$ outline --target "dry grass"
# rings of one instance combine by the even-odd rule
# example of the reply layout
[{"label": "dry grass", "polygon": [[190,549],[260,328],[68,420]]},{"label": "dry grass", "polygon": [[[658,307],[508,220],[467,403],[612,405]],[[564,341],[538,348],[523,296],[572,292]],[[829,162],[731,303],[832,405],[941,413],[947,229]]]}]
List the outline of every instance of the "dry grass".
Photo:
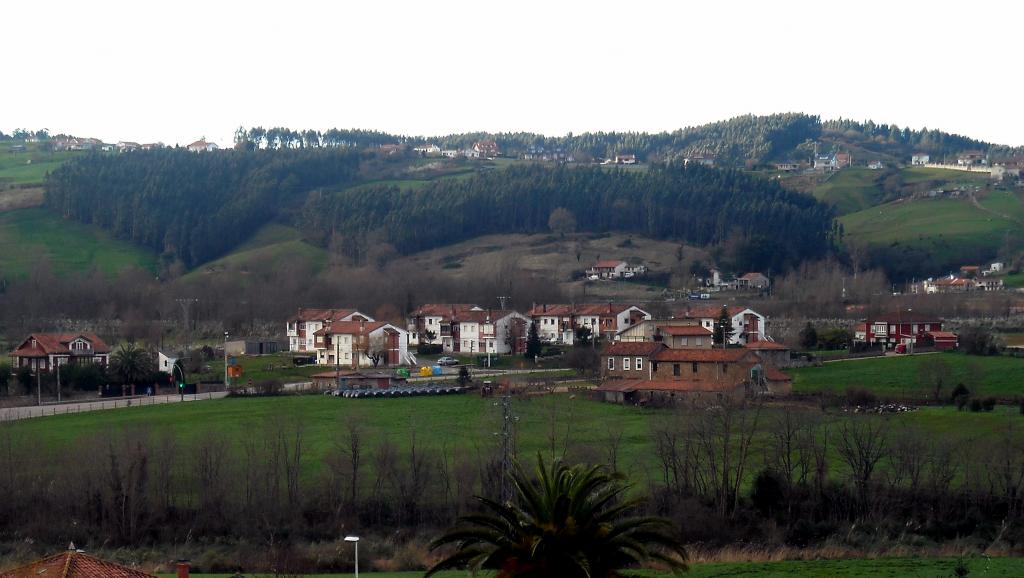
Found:
[{"label": "dry grass", "polygon": [[16,188],[0,191],[0,212],[4,212],[13,210],[41,206],[44,199],[44,190],[40,187],[34,187],[32,188]]}]

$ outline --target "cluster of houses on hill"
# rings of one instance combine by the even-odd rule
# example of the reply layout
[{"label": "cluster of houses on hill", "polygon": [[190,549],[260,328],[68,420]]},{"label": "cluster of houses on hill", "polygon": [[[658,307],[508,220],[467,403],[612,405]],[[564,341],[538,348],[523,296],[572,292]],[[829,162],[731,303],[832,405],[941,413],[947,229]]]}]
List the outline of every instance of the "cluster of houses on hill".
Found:
[{"label": "cluster of houses on hill", "polygon": [[647,267],[642,264],[631,265],[626,261],[614,259],[608,260],[599,260],[584,272],[590,280],[606,279],[605,280],[637,277],[642,276],[647,273]]},{"label": "cluster of houses on hill", "polygon": [[738,277],[725,274],[716,268],[712,268],[704,279],[705,286],[716,291],[743,290],[747,290],[766,291],[770,289],[771,283],[769,278],[761,272],[748,272]]},{"label": "cluster of houses on hill", "polygon": [[[448,158],[459,158],[492,159],[496,158],[502,153],[494,140],[482,140],[474,143],[471,147],[464,149],[443,149],[432,143],[421,144],[413,147],[413,151],[424,156],[438,156]],[[401,151],[405,146],[400,144],[383,144],[379,148],[388,154]]]},{"label": "cluster of houses on hill", "polygon": [[918,282],[914,282],[909,285],[908,291],[913,294],[934,294],[957,293],[976,291],[996,291],[1005,289],[1004,281],[1000,275],[1004,272],[1004,264],[1000,262],[993,262],[984,271],[979,265],[964,265],[957,274],[951,273],[946,276],[938,278],[931,278]]},{"label": "cluster of houses on hill", "polygon": [[[129,141],[120,141],[116,143],[105,143],[99,139],[68,136],[61,135],[49,140],[48,145],[52,151],[98,151],[123,153],[167,148],[163,142],[150,143],[140,143]],[[186,149],[193,152],[210,152],[220,150],[218,145],[203,138],[187,145]]]}]

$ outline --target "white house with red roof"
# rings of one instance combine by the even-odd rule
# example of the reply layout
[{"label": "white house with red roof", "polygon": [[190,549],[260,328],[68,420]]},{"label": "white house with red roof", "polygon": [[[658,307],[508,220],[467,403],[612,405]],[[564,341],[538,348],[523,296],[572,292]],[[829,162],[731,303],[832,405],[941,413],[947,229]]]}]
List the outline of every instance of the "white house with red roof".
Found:
[{"label": "white house with red roof", "polygon": [[770,281],[767,276],[759,272],[749,272],[736,279],[736,285],[738,289],[753,289],[764,290],[768,289],[770,285]]},{"label": "white house with red roof", "polygon": [[298,313],[287,320],[286,333],[289,343],[289,351],[316,353],[315,333],[335,322],[342,321],[375,321],[372,317],[351,308],[299,308]]},{"label": "white house with red roof", "polygon": [[21,342],[11,354],[13,368],[29,367],[32,371],[50,371],[61,365],[84,363],[95,363],[106,366],[109,362],[110,347],[94,333],[32,333]]},{"label": "white house with red roof", "polygon": [[636,275],[641,275],[647,272],[647,267],[644,265],[630,265],[627,261],[612,259],[607,260],[598,260],[593,266],[586,270],[586,275],[590,277],[596,277],[604,279],[614,279],[626,277],[632,277]]},{"label": "white house with red roof", "polygon": [[528,316],[538,325],[538,333],[542,339],[569,344],[574,342],[576,330],[583,327],[589,328],[593,335],[612,341],[618,332],[640,322],[651,318],[650,314],[635,305],[616,303],[596,303],[592,304],[548,304],[534,305]]},{"label": "white house with red roof", "polygon": [[496,158],[499,154],[499,148],[497,144],[494,140],[483,140],[475,143],[474,144],[471,150],[474,158]]},{"label": "white house with red roof", "polygon": [[[770,340],[766,333],[766,321],[765,316],[747,307],[741,306],[727,306],[726,309],[733,326],[733,333],[729,340],[730,344],[749,344],[757,341]],[[702,305],[700,306],[690,306],[675,313],[676,318],[697,320],[698,324],[713,332],[722,310],[721,305]]]},{"label": "white house with red roof", "polygon": [[410,365],[414,362],[408,351],[408,334],[406,330],[389,323],[362,319],[336,321],[318,330],[314,334],[317,364],[350,368]]},{"label": "white house with red roof", "polygon": [[219,146],[215,143],[206,141],[205,137],[190,144],[186,148],[192,152],[212,152],[218,150]]}]

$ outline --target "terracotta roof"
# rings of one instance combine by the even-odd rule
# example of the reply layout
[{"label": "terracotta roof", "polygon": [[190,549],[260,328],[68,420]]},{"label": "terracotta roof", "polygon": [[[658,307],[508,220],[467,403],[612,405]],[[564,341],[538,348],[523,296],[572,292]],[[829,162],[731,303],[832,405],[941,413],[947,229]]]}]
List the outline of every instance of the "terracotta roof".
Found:
[{"label": "terracotta roof", "polygon": [[625,262],[621,260],[600,260],[595,263],[594,268],[614,268],[621,264],[624,264]]},{"label": "terracotta roof", "polygon": [[[718,319],[722,309],[722,305],[699,305],[695,306],[689,306],[685,309],[676,312],[676,317],[681,318],[691,318],[704,319],[709,318]],[[729,317],[733,317],[748,308],[744,306],[726,306]]]},{"label": "terracotta roof", "polygon": [[789,350],[790,347],[780,343],[769,341],[758,341],[745,344],[745,348],[753,350]]},{"label": "terracotta roof", "polygon": [[773,365],[768,364],[764,364],[764,374],[766,379],[770,381],[792,381],[791,377]]},{"label": "terracotta roof", "polygon": [[749,272],[738,278],[742,280],[755,281],[764,279],[768,278],[760,272]]},{"label": "terracotta roof", "polygon": [[69,550],[18,568],[0,572],[0,578],[154,578],[154,575],[102,560],[75,550]]},{"label": "terracotta roof", "polygon": [[576,306],[575,314],[579,315],[616,315],[634,306],[632,305],[609,303],[596,303],[594,304],[580,304]]},{"label": "terracotta roof", "polygon": [[641,355],[648,356],[653,355],[665,347],[663,344],[656,342],[616,342],[604,348],[603,355]]},{"label": "terracotta roof", "polygon": [[[110,353],[110,347],[94,333],[84,332],[80,333],[31,333],[12,354],[13,356],[26,357],[43,357],[50,354],[71,354],[68,344],[77,338],[81,337],[92,343],[92,353]],[[31,341],[34,337],[37,343],[37,347],[31,347]]]},{"label": "terracotta roof", "polygon": [[572,306],[568,304],[535,304],[529,311],[529,316],[569,316],[572,311]]},{"label": "terracotta roof", "polygon": [[940,317],[910,312],[894,312],[871,317],[867,320],[868,324],[875,322],[900,323],[941,323],[942,321]]},{"label": "terracotta roof", "polygon": [[472,304],[448,304],[434,303],[432,304],[424,304],[411,314],[414,316],[438,316],[448,318],[477,309],[482,309],[478,305]]},{"label": "terracotta roof", "polygon": [[935,339],[944,339],[942,340],[951,339],[957,339],[958,336],[955,333],[943,331],[931,331],[926,334],[930,336]]},{"label": "terracotta roof", "polygon": [[745,348],[732,348],[728,349],[665,349],[659,352],[654,356],[654,360],[659,361],[704,362],[738,362],[750,355],[754,355],[751,351]]},{"label": "terracotta roof", "polygon": [[481,323],[485,323],[489,320],[495,322],[517,312],[510,310],[494,310],[472,311],[463,312],[458,314],[457,321],[465,321]]},{"label": "terracotta roof", "polygon": [[[325,334],[344,334],[353,335],[368,334],[380,328],[390,324],[383,322],[340,321],[332,323]],[[320,334],[319,330],[316,334]]]},{"label": "terracotta roof", "polygon": [[289,318],[289,322],[296,321],[337,321],[354,314],[362,314],[355,309],[349,308],[299,308],[298,313],[294,316]]},{"label": "terracotta roof", "polygon": [[660,332],[666,335],[677,336],[697,336],[704,337],[714,335],[711,329],[698,325],[658,325],[657,328]]}]

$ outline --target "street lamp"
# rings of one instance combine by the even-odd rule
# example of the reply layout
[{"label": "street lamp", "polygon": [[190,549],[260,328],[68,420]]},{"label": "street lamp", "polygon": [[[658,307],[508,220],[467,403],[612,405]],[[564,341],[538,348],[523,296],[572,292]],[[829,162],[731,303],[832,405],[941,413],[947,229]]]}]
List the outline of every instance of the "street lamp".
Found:
[{"label": "street lamp", "polygon": [[358,545],[360,538],[357,536],[346,536],[344,539],[345,542],[350,542],[354,544],[355,552],[355,578],[359,577],[358,547]]},{"label": "street lamp", "polygon": [[177,370],[181,378],[181,382],[177,385],[180,393],[180,400],[183,401],[184,399],[184,387],[186,383],[186,380],[183,369],[177,364],[177,359],[172,366],[172,380],[175,369]]},{"label": "street lamp", "polygon": [[229,385],[228,362],[228,351],[227,347],[229,332],[225,330],[224,335],[224,383],[225,391],[227,390]]}]

